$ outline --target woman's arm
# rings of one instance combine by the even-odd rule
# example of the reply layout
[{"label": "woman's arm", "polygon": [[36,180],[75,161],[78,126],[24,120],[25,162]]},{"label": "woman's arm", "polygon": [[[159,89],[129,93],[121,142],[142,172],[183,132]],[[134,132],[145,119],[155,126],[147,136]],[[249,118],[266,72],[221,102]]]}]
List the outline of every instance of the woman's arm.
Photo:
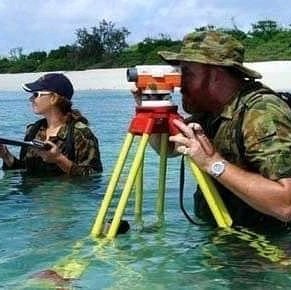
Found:
[{"label": "woman's arm", "polygon": [[38,154],[45,162],[52,163],[56,164],[62,171],[70,175],[79,176],[89,175],[93,173],[100,172],[103,170],[100,155],[98,143],[97,139],[91,131],[86,125],[76,124],[76,128],[74,130],[73,138],[72,142],[74,142],[74,160],[70,160],[66,155],[61,152],[57,145],[49,141],[45,142],[51,145],[51,149],[47,151],[43,150],[38,150]]}]

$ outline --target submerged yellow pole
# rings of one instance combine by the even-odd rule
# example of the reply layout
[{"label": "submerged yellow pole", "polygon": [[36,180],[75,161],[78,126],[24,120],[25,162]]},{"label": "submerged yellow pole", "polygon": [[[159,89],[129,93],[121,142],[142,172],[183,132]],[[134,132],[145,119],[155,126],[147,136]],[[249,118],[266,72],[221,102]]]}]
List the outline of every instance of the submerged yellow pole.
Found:
[{"label": "submerged yellow pole", "polygon": [[130,133],[129,132],[126,136],[124,143],[122,147],[118,158],[115,166],[110,180],[103,200],[94,224],[91,231],[91,235],[94,237],[99,236],[102,232],[105,217],[113,197],[113,194],[119,179],[127,157],[129,151],[133,141],[134,135]]},{"label": "submerged yellow pole", "polygon": [[133,163],[131,167],[123,190],[117,207],[113,218],[112,223],[106,236],[111,239],[115,237],[121,220],[123,214],[131,191],[137,175],[138,171],[140,168],[143,159],[146,146],[149,140],[149,134],[144,133],[142,137],[139,145],[137,149],[136,155],[133,161]]},{"label": "submerged yellow pole", "polygon": [[143,158],[139,169],[137,175],[135,183],[135,216],[136,222],[140,224],[142,220],[142,212],[143,194],[143,176],[144,162],[144,158]]},{"label": "submerged yellow pole", "polygon": [[232,226],[232,219],[219,194],[213,182],[207,174],[199,169],[195,163],[188,157],[188,161],[193,174],[196,178],[197,182],[198,183],[205,198],[214,217],[216,221],[218,226],[224,228]]},{"label": "submerged yellow pole", "polygon": [[156,210],[158,218],[162,218],[164,214],[164,210],[165,192],[166,176],[167,162],[167,158],[168,138],[169,134],[168,133],[164,133],[162,134],[161,134],[160,155],[159,177],[158,190],[157,202],[156,206]]}]

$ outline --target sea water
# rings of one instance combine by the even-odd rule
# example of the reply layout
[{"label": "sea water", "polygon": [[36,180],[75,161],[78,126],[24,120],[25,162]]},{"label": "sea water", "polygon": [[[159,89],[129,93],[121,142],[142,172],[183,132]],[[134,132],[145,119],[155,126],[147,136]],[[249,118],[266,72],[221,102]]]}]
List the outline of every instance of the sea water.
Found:
[{"label": "sea water", "polygon": [[[157,225],[157,218],[155,213],[158,179],[158,155],[148,147],[145,159],[143,215],[143,226],[136,224],[134,216],[134,194],[129,199],[124,217],[132,225],[128,234],[120,235],[112,242],[103,242],[99,240],[92,240],[89,235],[130,122],[134,114],[134,100],[128,91],[102,90],[76,91],[74,98],[74,106],[80,109],[89,120],[92,129],[98,138],[104,169],[102,176],[76,178],[64,177],[30,177],[18,171],[0,172],[0,289],[54,289],[61,287],[68,289],[174,289],[289,289],[291,284],[289,260],[290,252],[290,237],[289,233],[261,236],[241,228],[233,232],[201,225],[193,225],[188,222],[180,210],[179,201],[179,184],[180,158],[168,158],[164,222]],[[26,125],[38,119],[31,111],[27,95],[22,92],[0,92],[0,118],[1,122],[0,137],[22,139]],[[38,273],[47,269],[61,269],[74,278],[66,286],[53,286],[37,278]],[[191,216],[194,202],[192,196],[196,186],[195,180],[186,169],[184,195],[184,205]],[[108,217],[112,217],[118,198],[127,178],[127,171],[134,154],[135,144],[129,155],[128,162],[120,179]],[[18,154],[19,148],[9,146],[12,153]],[[181,99],[176,93],[173,99],[179,104]]]}]

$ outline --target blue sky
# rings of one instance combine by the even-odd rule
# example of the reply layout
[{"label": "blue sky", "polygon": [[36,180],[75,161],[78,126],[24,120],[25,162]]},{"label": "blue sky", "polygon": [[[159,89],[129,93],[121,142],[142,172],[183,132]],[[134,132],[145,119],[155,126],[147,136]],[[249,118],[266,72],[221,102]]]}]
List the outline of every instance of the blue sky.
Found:
[{"label": "blue sky", "polygon": [[75,31],[79,28],[89,28],[93,26],[97,26],[102,19],[115,23],[117,27],[126,27],[131,33],[128,39],[128,43],[136,43],[147,37],[156,37],[161,33],[167,34],[174,39],[181,39],[183,35],[195,28],[209,24],[215,25],[219,27],[232,27],[232,21],[241,29],[247,31],[251,29],[251,24],[261,20],[274,20],[283,26],[291,25],[291,6],[289,0],[274,0],[270,1],[262,0],[174,0],[0,0],[0,55],[7,55],[11,48],[22,47],[25,54],[35,51],[55,49],[62,45],[71,44],[76,41]]}]

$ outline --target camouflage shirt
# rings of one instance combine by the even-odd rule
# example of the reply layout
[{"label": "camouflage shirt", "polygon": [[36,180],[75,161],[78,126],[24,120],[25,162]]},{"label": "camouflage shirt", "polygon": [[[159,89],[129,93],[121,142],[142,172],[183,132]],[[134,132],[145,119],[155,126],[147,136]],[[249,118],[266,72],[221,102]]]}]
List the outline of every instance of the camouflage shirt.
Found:
[{"label": "camouflage shirt", "polygon": [[[70,170],[69,175],[89,175],[95,172],[102,172],[102,166],[97,138],[94,135],[87,125],[81,122],[76,122],[73,127],[72,138],[69,142],[73,142],[73,146],[71,147],[74,152],[67,152],[66,141],[69,134],[69,124],[64,125],[58,132],[57,136],[53,136],[48,139],[50,141],[57,145],[61,152],[69,159],[74,162]],[[45,162],[38,156],[36,154],[33,148],[29,147],[30,148],[22,148],[19,160],[15,158],[14,163],[10,168],[13,169],[24,168],[31,173],[50,174],[59,175],[64,173],[57,165]],[[33,138],[43,141],[46,141],[46,121],[40,127]],[[27,127],[26,136],[28,136],[36,123]],[[9,169],[4,163],[3,169]]]},{"label": "camouflage shirt", "polygon": [[[235,98],[233,102],[228,105],[220,115],[221,123],[213,141],[218,150],[226,160],[252,171],[259,173],[269,179],[276,180],[286,177],[291,177],[291,160],[290,156],[291,150],[291,111],[287,103],[273,93],[267,91],[263,87],[255,92],[250,92],[246,94],[240,93],[241,97]],[[243,142],[244,153],[238,147],[240,142]]]},{"label": "camouflage shirt", "polygon": [[[267,178],[274,180],[287,177],[291,177],[291,111],[286,102],[281,99],[273,92],[258,82],[254,83],[247,83],[247,84],[233,99],[224,109],[220,115],[215,117],[209,116],[204,119],[202,123],[217,149],[225,159],[234,164],[249,171],[256,172]],[[217,183],[218,188],[235,222],[240,224],[243,223],[248,225],[258,223],[263,219],[274,220],[273,218],[262,214],[253,209],[222,186],[221,184]],[[208,207],[198,194],[196,207],[196,211],[200,217],[203,210]]]}]

